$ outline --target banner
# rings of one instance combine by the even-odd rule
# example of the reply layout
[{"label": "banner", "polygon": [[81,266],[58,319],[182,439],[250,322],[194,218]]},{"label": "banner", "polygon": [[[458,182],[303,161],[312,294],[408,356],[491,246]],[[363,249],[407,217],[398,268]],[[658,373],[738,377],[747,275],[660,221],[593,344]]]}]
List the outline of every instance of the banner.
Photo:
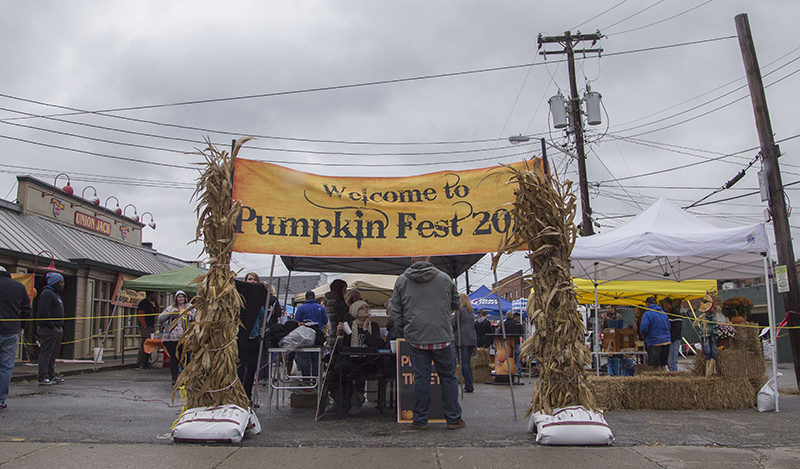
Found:
[{"label": "banner", "polygon": [[[501,167],[459,171],[446,171],[415,176],[390,178],[367,178],[313,175],[266,163],[238,158],[235,163],[233,197],[243,205],[234,246],[234,251],[286,255],[301,255],[317,257],[389,257],[483,253],[497,251],[504,234],[514,228],[509,204],[514,201],[514,185],[505,185]],[[524,163],[514,165],[520,169]]]},{"label": "banner", "polygon": [[37,294],[34,284],[34,274],[17,274],[11,273],[11,278],[21,283],[25,286],[26,290],[31,301],[33,301]]},{"label": "banner", "polygon": [[112,301],[116,302],[117,306],[136,307],[141,300],[145,298],[146,294],[144,291],[140,292],[135,290],[123,289],[122,286],[124,281],[136,279],[138,277],[130,275],[119,273]]}]

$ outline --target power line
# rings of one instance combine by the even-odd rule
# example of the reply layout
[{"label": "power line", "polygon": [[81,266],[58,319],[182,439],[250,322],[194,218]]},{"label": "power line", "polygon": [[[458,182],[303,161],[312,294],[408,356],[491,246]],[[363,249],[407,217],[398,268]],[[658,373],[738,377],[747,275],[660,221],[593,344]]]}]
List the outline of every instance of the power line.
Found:
[{"label": "power line", "polygon": [[709,3],[714,0],[708,0],[703,3],[679,13],[664,19],[646,25],[616,33],[609,34],[608,36],[615,36],[644,29],[660,24],[678,17],[690,12],[703,6]]},{"label": "power line", "polygon": [[642,9],[635,13],[616,22],[602,29],[604,31],[624,22],[635,17],[644,12],[664,2],[666,0],[660,0],[655,3],[649,6]]},{"label": "power line", "polygon": [[627,0],[622,0],[622,1],[609,8],[604,11],[585,21],[569,29],[571,30],[576,30],[580,27],[606,14],[618,7],[627,2]]}]

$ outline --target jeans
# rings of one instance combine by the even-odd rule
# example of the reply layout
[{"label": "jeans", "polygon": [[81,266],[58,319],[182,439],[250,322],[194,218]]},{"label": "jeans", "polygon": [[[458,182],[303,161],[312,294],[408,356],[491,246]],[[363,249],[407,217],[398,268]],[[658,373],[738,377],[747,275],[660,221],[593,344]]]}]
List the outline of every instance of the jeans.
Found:
[{"label": "jeans", "polygon": [[0,334],[0,405],[4,404],[8,395],[9,391],[11,377],[14,366],[17,343],[19,335],[15,334]]},{"label": "jeans", "polygon": [[633,360],[622,355],[610,355],[608,358],[607,372],[609,376],[634,376],[634,364]]},{"label": "jeans", "polygon": [[431,363],[435,364],[441,388],[442,409],[447,423],[458,423],[461,419],[461,407],[458,401],[458,384],[456,374],[456,356],[453,346],[438,350],[424,350],[409,346],[412,367],[414,374],[414,394],[415,404],[413,412],[413,421],[420,425],[426,425],[428,421],[428,414],[430,406],[431,394],[430,388],[431,382]]},{"label": "jeans", "polygon": [[141,339],[140,347],[137,356],[137,367],[142,368],[149,368],[150,364],[151,354],[147,354],[144,350],[144,344],[145,340],[150,338],[151,334],[155,332],[155,326],[149,326],[143,327],[140,325],[138,325]]},{"label": "jeans", "polygon": [[672,342],[670,346],[670,352],[668,364],[668,371],[678,371],[678,364],[679,354],[681,343],[681,338]]},{"label": "jeans", "polygon": [[167,351],[170,357],[170,362],[169,362],[172,381],[175,382],[179,376],[182,347],[183,346],[179,347],[179,341],[163,341],[163,344]]},{"label": "jeans", "polygon": [[58,355],[64,330],[60,327],[55,327],[37,326],[37,332],[39,339],[40,347],[38,361],[38,380],[43,381],[46,379],[52,380],[56,377],[54,367],[56,359]]},{"label": "jeans", "polygon": [[319,361],[317,352],[296,352],[295,357],[295,361],[297,364],[301,375],[306,377],[311,376],[318,376]]},{"label": "jeans", "polygon": [[717,346],[717,335],[712,334],[701,338],[702,349],[704,356],[706,360],[715,359],[718,351]]},{"label": "jeans", "polygon": [[465,391],[473,391],[474,389],[473,376],[471,366],[471,359],[475,352],[477,346],[467,346],[465,345],[460,347],[460,361],[462,373],[464,380],[464,387]]}]

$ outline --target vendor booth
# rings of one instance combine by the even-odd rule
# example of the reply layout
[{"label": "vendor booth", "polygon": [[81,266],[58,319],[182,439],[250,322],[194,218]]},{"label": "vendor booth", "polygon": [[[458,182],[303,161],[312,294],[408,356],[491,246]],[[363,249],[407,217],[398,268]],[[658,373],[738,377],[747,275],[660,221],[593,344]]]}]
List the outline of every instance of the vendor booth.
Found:
[{"label": "vendor booth", "polygon": [[[573,265],[572,276],[590,280],[595,286],[595,304],[599,303],[598,289],[606,282],[613,280],[662,280],[669,279],[679,282],[695,279],[732,279],[769,277],[769,243],[763,223],[731,228],[718,228],[682,210],[667,200],[662,198],[634,218],[616,228],[605,233],[577,239],[572,254]],[[773,345],[772,350],[776,350],[773,306],[769,300],[768,306]],[[773,377],[777,372],[777,359],[773,356]],[[594,340],[594,352],[599,354],[599,342]],[[771,290],[772,283],[767,281],[767,288]]]},{"label": "vendor booth", "polygon": [[[491,294],[489,288],[483,285],[468,295],[475,310],[482,309],[487,311],[489,320],[497,321],[505,318],[505,314],[512,310],[512,302],[500,297],[498,302],[498,298],[497,293]],[[523,310],[522,317],[527,316]]]}]

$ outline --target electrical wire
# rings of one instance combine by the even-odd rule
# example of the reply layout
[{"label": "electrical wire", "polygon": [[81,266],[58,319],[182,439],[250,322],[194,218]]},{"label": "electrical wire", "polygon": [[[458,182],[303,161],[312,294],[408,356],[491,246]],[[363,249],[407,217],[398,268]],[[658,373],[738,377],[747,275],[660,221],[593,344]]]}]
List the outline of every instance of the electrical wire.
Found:
[{"label": "electrical wire", "polygon": [[666,0],[658,0],[657,2],[641,10],[610,25],[601,29],[604,31],[622,23],[633,18],[646,11],[664,2]]},{"label": "electrical wire", "polygon": [[610,12],[616,8],[627,2],[627,0],[623,0],[602,12],[587,20],[569,29],[572,30],[576,30],[580,27],[592,21],[593,21]]},{"label": "electrical wire", "polygon": [[682,12],[655,22],[646,25],[616,33],[609,34],[608,36],[617,36],[623,34],[640,30],[654,26],[660,24],[678,17],[697,9],[709,3],[714,0],[708,0],[703,3]]}]

